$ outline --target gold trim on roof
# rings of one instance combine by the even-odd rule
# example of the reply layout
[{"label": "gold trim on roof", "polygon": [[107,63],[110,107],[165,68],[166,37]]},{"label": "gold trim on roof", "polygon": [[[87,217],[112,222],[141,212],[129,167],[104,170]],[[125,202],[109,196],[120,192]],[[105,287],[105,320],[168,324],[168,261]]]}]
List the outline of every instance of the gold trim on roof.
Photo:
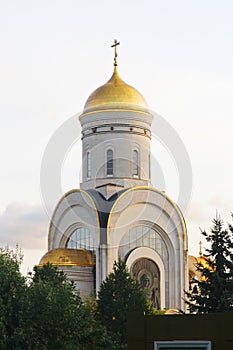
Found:
[{"label": "gold trim on roof", "polygon": [[[100,221],[98,212],[94,201],[90,194],[86,191],[78,188],[75,188],[70,190],[64,194],[63,195],[53,210],[51,218],[49,225],[48,232],[48,244],[50,247],[51,243],[51,231],[53,226],[57,227],[54,224],[55,218],[55,216],[59,207],[62,203],[65,198],[70,195],[76,193],[74,192],[79,192],[84,194],[88,197],[92,204],[95,211],[95,215],[98,223],[98,243],[100,239]],[[57,230],[57,228],[56,227],[56,232]]]},{"label": "gold trim on roof", "polygon": [[124,192],[117,198],[112,207],[110,211],[107,223],[107,240],[109,240],[110,225],[111,221],[111,217],[118,202],[127,194],[132,191],[137,190],[150,190],[154,192],[156,192],[161,195],[169,201],[174,207],[181,221],[182,226],[184,235],[184,250],[188,251],[186,250],[188,249],[187,242],[188,244],[187,229],[186,224],[182,213],[178,205],[166,194],[164,192],[157,189],[150,185],[146,186],[142,185],[143,186],[137,186],[130,188]]}]

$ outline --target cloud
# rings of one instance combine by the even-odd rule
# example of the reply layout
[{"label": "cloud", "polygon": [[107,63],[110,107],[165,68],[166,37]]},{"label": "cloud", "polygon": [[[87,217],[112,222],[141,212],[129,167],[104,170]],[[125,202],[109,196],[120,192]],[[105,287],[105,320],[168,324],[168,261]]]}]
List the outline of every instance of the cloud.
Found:
[{"label": "cloud", "polygon": [[232,199],[231,193],[227,193],[223,195],[217,193],[209,199],[209,204],[214,208],[217,210],[222,209],[220,210],[227,209],[228,209],[229,212],[232,211],[233,200]]},{"label": "cloud", "polygon": [[47,244],[47,229],[49,220],[41,204],[31,204],[19,202],[13,202],[7,206],[3,212],[0,217],[0,246],[4,247],[7,246],[14,247],[17,243],[21,249],[42,249],[46,248]]},{"label": "cloud", "polygon": [[[198,225],[198,223],[202,222],[208,219],[208,216],[206,211],[206,207],[204,203],[192,201],[189,206],[186,216],[188,221],[192,222]],[[202,208],[204,207],[205,209]]]},{"label": "cloud", "polygon": [[232,212],[233,204],[232,200],[229,194],[224,195],[216,195],[207,200],[201,197],[199,200],[192,201],[186,214],[185,218],[187,226],[189,247],[189,254],[198,255],[199,249],[199,243],[200,239],[203,243],[203,250],[208,246],[205,239],[201,234],[201,230],[205,230],[209,233],[212,226],[212,221],[217,212],[219,214],[224,223],[224,226],[227,227],[227,223],[232,223],[232,221],[230,213]]}]

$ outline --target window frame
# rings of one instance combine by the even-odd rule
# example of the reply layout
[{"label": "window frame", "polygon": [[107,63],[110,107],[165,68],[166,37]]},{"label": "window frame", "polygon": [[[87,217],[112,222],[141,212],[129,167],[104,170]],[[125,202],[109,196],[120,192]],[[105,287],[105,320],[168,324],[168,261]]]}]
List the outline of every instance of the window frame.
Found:
[{"label": "window frame", "polygon": [[[106,152],[106,157],[107,161],[106,164],[106,172],[107,176],[112,176],[114,174],[113,157],[113,152],[112,148],[108,148]],[[110,157],[109,155],[110,153]]]},{"label": "window frame", "polygon": [[87,173],[87,178],[91,178],[91,156],[90,151],[87,151],[87,169],[86,167]]},{"label": "window frame", "polygon": [[135,177],[139,177],[139,152],[136,148],[135,150],[134,148],[132,158],[133,159],[132,166],[132,175]]}]

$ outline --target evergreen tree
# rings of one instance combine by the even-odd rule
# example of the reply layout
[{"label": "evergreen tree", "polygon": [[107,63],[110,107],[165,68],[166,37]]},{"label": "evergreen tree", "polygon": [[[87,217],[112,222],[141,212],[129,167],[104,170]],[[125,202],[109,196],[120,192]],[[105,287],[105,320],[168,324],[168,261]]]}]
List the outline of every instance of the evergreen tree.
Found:
[{"label": "evergreen tree", "polygon": [[113,272],[108,275],[106,279],[102,283],[98,294],[97,305],[97,317],[104,325],[110,333],[114,342],[115,349],[119,350],[122,349],[126,349],[126,316],[127,312],[146,312],[148,309],[148,305],[145,293],[140,284],[132,278],[127,270],[126,263],[120,260],[120,261],[114,263]]},{"label": "evergreen tree", "polygon": [[195,284],[195,288],[191,293],[186,291],[186,302],[190,311],[196,313],[204,313],[230,311],[233,310],[233,226],[231,225],[224,229],[222,220],[217,216],[213,221],[213,225],[210,234],[203,230],[202,233],[208,243],[210,243],[210,248],[206,249],[206,253],[201,261],[196,265],[197,271],[200,271],[201,277],[199,281],[197,280],[193,281]]}]

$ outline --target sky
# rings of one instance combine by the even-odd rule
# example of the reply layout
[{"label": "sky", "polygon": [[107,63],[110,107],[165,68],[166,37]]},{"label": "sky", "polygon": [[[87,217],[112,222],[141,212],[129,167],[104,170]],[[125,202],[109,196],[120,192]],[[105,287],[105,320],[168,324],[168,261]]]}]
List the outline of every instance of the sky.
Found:
[{"label": "sky", "polygon": [[[233,190],[232,186],[233,170],[232,158],[233,140],[233,0],[218,1],[214,0],[185,0],[103,1],[43,0],[39,1],[23,0],[0,1],[0,106],[1,128],[0,146],[1,150],[0,245],[14,248],[17,244],[22,248],[24,255],[23,273],[31,270],[47,250],[47,234],[49,218],[59,196],[52,196],[48,208],[40,182],[41,164],[48,144],[58,129],[81,112],[90,93],[110,78],[113,68],[113,52],[111,45],[116,37],[121,43],[118,50],[119,71],[124,80],[138,89],[144,96],[151,110],[165,120],[182,141],[192,167],[192,173],[187,175],[192,182],[191,194],[188,205],[183,208],[188,230],[189,244],[189,254],[198,255],[200,228],[208,230],[217,211],[226,223],[231,221],[230,214],[233,210]],[[180,190],[179,174],[174,153],[156,133],[156,117],[153,126],[155,133],[152,143],[152,153],[159,165],[166,183],[162,189],[175,201]],[[81,147],[77,126],[77,142],[71,144],[62,163],[61,182],[63,193],[79,185],[81,159],[80,155]],[[154,179],[156,186],[156,173]]]}]

